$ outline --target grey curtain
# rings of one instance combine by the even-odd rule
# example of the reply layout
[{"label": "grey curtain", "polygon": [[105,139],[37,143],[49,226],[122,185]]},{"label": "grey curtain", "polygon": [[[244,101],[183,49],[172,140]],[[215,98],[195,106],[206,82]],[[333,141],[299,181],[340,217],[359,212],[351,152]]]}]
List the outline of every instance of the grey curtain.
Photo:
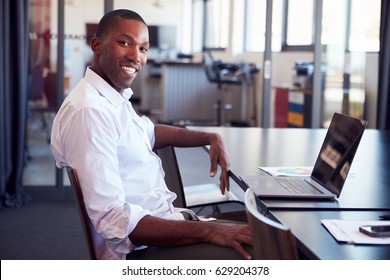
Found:
[{"label": "grey curtain", "polygon": [[381,0],[381,11],[380,34],[380,44],[379,59],[378,92],[377,117],[377,128],[383,130],[390,130],[390,2],[387,0]]},{"label": "grey curtain", "polygon": [[29,196],[25,191],[22,185],[22,180],[24,160],[25,132],[27,108],[28,76],[28,0],[2,0],[0,3],[0,134],[0,209],[3,207],[18,207],[24,204],[30,200]]}]

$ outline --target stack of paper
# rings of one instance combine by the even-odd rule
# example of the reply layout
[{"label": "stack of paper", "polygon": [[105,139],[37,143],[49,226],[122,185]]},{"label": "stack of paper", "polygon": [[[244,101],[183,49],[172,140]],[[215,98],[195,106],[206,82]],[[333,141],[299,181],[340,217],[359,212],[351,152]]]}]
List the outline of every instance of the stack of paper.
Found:
[{"label": "stack of paper", "polygon": [[371,237],[359,231],[359,227],[365,225],[389,225],[390,221],[365,221],[343,220],[338,220],[334,219],[332,220],[321,220],[322,223],[337,241],[349,243],[354,244],[390,244],[390,237],[383,238],[375,237]]}]

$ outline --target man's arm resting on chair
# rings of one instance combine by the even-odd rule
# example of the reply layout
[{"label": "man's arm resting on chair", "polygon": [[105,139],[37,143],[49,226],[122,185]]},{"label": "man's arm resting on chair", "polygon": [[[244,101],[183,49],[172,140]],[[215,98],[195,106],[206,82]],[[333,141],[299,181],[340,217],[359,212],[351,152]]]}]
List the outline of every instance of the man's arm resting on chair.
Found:
[{"label": "man's arm resting on chair", "polygon": [[245,259],[251,259],[251,255],[243,248],[242,244],[246,244],[251,245],[251,236],[249,226],[245,224],[213,223],[209,222],[189,221],[172,221],[150,216],[144,216],[139,222],[129,237],[133,244],[153,246],[170,246],[187,245],[199,243],[209,243],[221,246],[231,247],[238,251]]},{"label": "man's arm resting on chair", "polygon": [[217,175],[218,165],[221,167],[220,184],[221,193],[224,194],[225,190],[230,191],[229,172],[230,166],[226,150],[222,139],[220,135],[216,133],[209,133],[185,129],[166,125],[155,125],[155,143],[154,148],[157,149],[169,145],[180,147],[196,147],[210,145],[209,155],[210,159],[210,176],[214,177],[216,173]]}]

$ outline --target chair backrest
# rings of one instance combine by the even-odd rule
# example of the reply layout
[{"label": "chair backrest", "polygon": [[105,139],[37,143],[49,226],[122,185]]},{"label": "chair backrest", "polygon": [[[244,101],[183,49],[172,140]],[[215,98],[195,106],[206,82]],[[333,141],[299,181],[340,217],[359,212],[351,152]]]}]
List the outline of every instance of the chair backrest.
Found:
[{"label": "chair backrest", "polygon": [[253,249],[254,259],[285,260],[298,259],[298,252],[294,236],[292,234],[289,228],[263,215],[258,211],[255,196],[252,190],[248,188],[245,194],[245,203],[247,214],[248,222],[250,226],[252,235]]},{"label": "chair backrest", "polygon": [[203,54],[203,62],[205,66],[205,72],[207,77],[210,82],[217,82],[219,81],[219,77],[217,72],[215,68],[214,61],[210,52],[209,51],[205,51]]},{"label": "chair backrest", "polygon": [[90,258],[94,260],[99,259],[99,248],[104,245],[104,240],[96,231],[90,220],[85,206],[82,192],[76,171],[70,167],[67,167],[67,172],[70,182],[75,194],[83,228],[89,251]]},{"label": "chair backrest", "polygon": [[183,184],[179,168],[175,151],[173,146],[169,145],[162,148],[155,150],[155,153],[160,157],[165,174],[165,181],[168,188],[177,195],[177,199],[173,203],[174,207],[187,208],[185,197]]}]

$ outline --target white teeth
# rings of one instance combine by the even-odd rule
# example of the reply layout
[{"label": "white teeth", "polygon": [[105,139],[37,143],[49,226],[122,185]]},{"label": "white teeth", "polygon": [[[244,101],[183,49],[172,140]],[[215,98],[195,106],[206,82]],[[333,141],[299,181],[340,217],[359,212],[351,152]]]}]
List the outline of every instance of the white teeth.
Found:
[{"label": "white teeth", "polygon": [[123,69],[129,73],[130,74],[132,74],[136,72],[136,69],[131,67],[122,66],[122,70]]}]

